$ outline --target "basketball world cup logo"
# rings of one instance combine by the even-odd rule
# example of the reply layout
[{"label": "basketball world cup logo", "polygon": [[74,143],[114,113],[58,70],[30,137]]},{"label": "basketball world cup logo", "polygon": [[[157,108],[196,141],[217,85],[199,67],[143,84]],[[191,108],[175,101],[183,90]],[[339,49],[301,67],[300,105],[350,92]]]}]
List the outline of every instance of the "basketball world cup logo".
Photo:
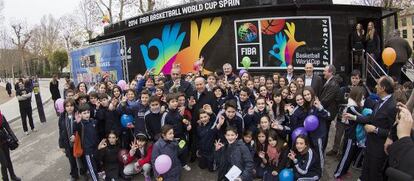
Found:
[{"label": "basketball world cup logo", "polygon": [[256,40],[258,35],[257,33],[258,33],[257,27],[254,24],[250,23],[245,23],[241,25],[240,25],[238,29],[238,35],[239,39],[245,42],[251,42]]}]

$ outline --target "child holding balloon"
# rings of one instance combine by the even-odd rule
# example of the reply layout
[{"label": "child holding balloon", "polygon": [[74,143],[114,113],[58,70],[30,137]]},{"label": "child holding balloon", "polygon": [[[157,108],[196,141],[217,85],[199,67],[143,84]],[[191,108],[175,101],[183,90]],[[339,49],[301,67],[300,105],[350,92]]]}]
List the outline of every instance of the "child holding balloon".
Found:
[{"label": "child holding balloon", "polygon": [[294,148],[290,152],[287,157],[292,161],[294,166],[294,170],[295,180],[299,181],[302,180],[310,181],[315,180],[319,180],[321,176],[321,170],[318,155],[316,155],[310,146],[309,140],[307,136],[301,134],[296,137],[296,138],[294,142]]},{"label": "child holding balloon", "polygon": [[151,159],[151,163],[154,167],[154,175],[157,179],[161,178],[167,181],[179,181],[181,174],[181,163],[178,157],[178,144],[176,140],[175,142],[174,135],[174,127],[171,125],[165,124],[167,125],[162,126],[161,131],[161,139],[160,137],[153,147]]},{"label": "child holding balloon", "polygon": [[343,113],[342,122],[347,125],[344,136],[343,143],[343,154],[341,159],[334,174],[336,179],[340,179],[347,173],[352,161],[353,161],[357,151],[357,135],[356,130],[358,123],[364,124],[364,122],[357,122],[356,117],[350,115],[359,115],[368,116],[366,115],[360,114],[366,112],[362,110],[365,100],[364,98],[365,92],[364,88],[360,86],[355,86],[357,87],[352,87],[349,96],[347,105]]},{"label": "child holding balloon", "polygon": [[304,121],[304,127],[307,132],[309,132],[309,136],[311,140],[312,145],[315,150],[315,155],[316,153],[319,157],[322,171],[324,167],[324,151],[325,145],[322,144],[325,143],[327,129],[326,131],[326,122],[330,114],[327,110],[326,111],[317,97],[316,97],[312,87],[306,86],[303,91],[303,95],[305,102],[308,106],[309,110],[308,111],[308,115]]}]

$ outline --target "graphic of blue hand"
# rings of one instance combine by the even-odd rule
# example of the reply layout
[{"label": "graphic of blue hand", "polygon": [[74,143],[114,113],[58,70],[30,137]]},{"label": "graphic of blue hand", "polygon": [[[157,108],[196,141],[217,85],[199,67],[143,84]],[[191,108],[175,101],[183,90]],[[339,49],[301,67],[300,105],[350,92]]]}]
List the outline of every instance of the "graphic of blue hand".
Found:
[{"label": "graphic of blue hand", "polygon": [[[269,51],[270,56],[271,55],[277,59],[281,61],[281,67],[286,67],[285,55],[285,51],[287,43],[286,36],[281,32],[279,32],[279,33],[275,35],[275,43],[272,48],[273,49]],[[277,52],[279,53],[276,53]]]}]

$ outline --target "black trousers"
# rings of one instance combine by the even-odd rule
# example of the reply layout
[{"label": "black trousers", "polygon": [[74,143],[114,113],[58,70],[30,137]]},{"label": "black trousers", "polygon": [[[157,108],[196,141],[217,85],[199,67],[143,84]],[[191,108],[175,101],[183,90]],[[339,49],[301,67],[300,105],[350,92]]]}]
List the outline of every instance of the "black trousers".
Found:
[{"label": "black trousers", "polygon": [[357,146],[355,140],[354,140],[347,138],[345,139],[344,139],[342,155],[342,157],[340,161],[337,166],[336,170],[334,174],[335,178],[338,178],[346,174],[348,171],[351,164],[354,159],[355,155],[357,151]]},{"label": "black trousers", "polygon": [[73,149],[65,149],[65,153],[67,158],[68,158],[70,165],[70,174],[72,178],[79,178],[77,163],[75,157],[73,155]]},{"label": "black trousers", "polygon": [[0,145],[0,162],[1,166],[2,178],[3,181],[7,181],[9,180],[8,173],[9,172],[11,178],[16,177],[11,160],[10,156],[10,152],[9,148],[6,143]]},{"label": "black trousers", "polygon": [[395,63],[391,65],[389,71],[389,75],[395,77],[396,79],[397,80],[398,80],[400,84],[402,84],[401,79],[401,68],[406,64],[404,63]]},{"label": "black trousers", "polygon": [[[370,181],[372,180],[377,181],[381,181],[386,180],[385,178],[384,169],[386,161],[386,157],[385,153],[379,153],[380,151],[377,152],[371,151],[371,153],[368,147],[364,158],[362,174],[361,179],[363,181]],[[379,150],[383,150],[383,147],[378,146],[375,149]],[[373,149],[374,149],[374,148],[370,148]]]},{"label": "black trousers", "polygon": [[20,111],[22,123],[24,132],[27,132],[28,130],[27,126],[27,122],[26,117],[28,117],[30,126],[33,131],[34,127],[34,126],[32,114],[32,107],[30,106],[26,106],[24,107],[20,107]]}]

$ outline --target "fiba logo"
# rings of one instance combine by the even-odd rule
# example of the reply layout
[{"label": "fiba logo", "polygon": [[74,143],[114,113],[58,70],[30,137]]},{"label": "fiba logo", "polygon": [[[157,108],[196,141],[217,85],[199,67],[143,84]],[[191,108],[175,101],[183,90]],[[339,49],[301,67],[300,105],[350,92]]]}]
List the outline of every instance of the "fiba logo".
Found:
[{"label": "fiba logo", "polygon": [[252,42],[256,40],[258,35],[257,33],[258,33],[257,27],[254,24],[250,23],[244,23],[239,26],[237,34],[239,39],[244,42]]}]

